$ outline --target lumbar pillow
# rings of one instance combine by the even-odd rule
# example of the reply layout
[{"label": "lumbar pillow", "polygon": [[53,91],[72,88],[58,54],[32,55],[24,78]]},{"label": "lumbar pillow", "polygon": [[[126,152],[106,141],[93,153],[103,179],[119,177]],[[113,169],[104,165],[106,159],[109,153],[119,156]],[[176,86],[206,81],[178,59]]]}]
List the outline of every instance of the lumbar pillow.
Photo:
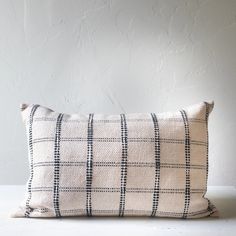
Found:
[{"label": "lumbar pillow", "polygon": [[208,117],[213,108],[213,103],[203,102],[175,112],[159,113],[137,113],[114,115],[90,114],[70,114],[59,113],[39,105],[32,105],[22,104],[22,115],[27,131],[30,167],[30,176],[28,181],[26,199],[19,209],[14,213],[12,217],[50,217],[73,216],[138,216],[196,218],[217,214],[217,210],[205,196],[207,187],[208,163]]}]

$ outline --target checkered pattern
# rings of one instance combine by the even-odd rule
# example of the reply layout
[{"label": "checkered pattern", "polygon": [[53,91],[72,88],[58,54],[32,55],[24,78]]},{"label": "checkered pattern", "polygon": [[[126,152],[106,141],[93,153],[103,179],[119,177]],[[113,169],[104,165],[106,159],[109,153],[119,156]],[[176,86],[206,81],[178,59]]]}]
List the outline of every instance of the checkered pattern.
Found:
[{"label": "checkered pattern", "polygon": [[22,117],[27,129],[30,169],[26,200],[13,216],[18,217],[50,217],[73,216],[141,216],[164,217],[193,218],[216,215],[217,211],[205,196],[207,186],[208,164],[208,117],[213,108],[213,103],[204,102],[175,112],[161,113],[137,113],[114,115],[91,114],[87,115],[79,114],[70,115],[56,112],[39,105],[22,105]]}]

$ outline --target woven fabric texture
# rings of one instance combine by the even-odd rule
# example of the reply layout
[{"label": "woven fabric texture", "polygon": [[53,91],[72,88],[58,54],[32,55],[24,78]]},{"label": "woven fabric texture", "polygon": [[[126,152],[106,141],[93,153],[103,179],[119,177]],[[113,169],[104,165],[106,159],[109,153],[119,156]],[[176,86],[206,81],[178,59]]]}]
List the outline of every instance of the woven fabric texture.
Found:
[{"label": "woven fabric texture", "polygon": [[30,169],[30,175],[27,186],[26,199],[12,217],[50,217],[73,216],[138,216],[196,218],[217,214],[217,210],[205,196],[207,188],[208,164],[208,117],[213,108],[213,103],[203,102],[198,104],[181,109],[175,112],[157,113],[135,113],[114,115],[96,114],[67,114],[55,112],[48,108],[38,105],[22,104],[21,109],[23,119],[27,131]]}]

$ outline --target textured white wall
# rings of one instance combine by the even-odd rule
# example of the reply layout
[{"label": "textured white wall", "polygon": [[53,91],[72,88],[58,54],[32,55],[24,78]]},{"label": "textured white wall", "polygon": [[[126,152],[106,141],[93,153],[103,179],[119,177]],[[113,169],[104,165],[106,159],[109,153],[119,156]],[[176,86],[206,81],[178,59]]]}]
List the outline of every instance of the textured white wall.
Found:
[{"label": "textured white wall", "polygon": [[210,118],[210,162],[209,185],[236,185],[236,160],[235,156],[236,124],[235,113],[236,86],[236,0],[214,0],[210,1],[198,0],[94,0],[75,1],[69,0],[0,0],[0,104],[2,111],[0,117],[0,184],[24,184],[28,175],[28,168],[25,129],[22,124],[18,107],[21,102],[39,103],[61,111],[70,112],[98,112],[112,113],[174,110],[204,100],[215,100],[215,108]]}]

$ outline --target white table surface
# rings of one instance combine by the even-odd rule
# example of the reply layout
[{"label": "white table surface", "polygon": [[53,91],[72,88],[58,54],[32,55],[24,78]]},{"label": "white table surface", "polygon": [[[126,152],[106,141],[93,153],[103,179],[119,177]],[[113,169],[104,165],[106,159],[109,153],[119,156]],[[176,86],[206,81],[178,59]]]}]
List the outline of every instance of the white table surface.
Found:
[{"label": "white table surface", "polygon": [[110,236],[118,236],[133,235],[137,236],[142,235],[154,236],[166,235],[164,236],[173,235],[221,235],[228,236],[232,235],[236,236],[236,189],[233,187],[209,187],[208,196],[217,207],[220,213],[220,218],[207,218],[188,220],[164,218],[136,218],[100,217],[94,218],[78,217],[62,218],[58,219],[52,218],[48,219],[22,218],[10,218],[9,214],[14,211],[22,200],[24,195],[24,186],[0,186],[0,236],[18,235],[23,236],[31,235],[35,236],[39,235],[41,236],[50,235],[54,236],[69,235],[85,236],[83,235]]}]

